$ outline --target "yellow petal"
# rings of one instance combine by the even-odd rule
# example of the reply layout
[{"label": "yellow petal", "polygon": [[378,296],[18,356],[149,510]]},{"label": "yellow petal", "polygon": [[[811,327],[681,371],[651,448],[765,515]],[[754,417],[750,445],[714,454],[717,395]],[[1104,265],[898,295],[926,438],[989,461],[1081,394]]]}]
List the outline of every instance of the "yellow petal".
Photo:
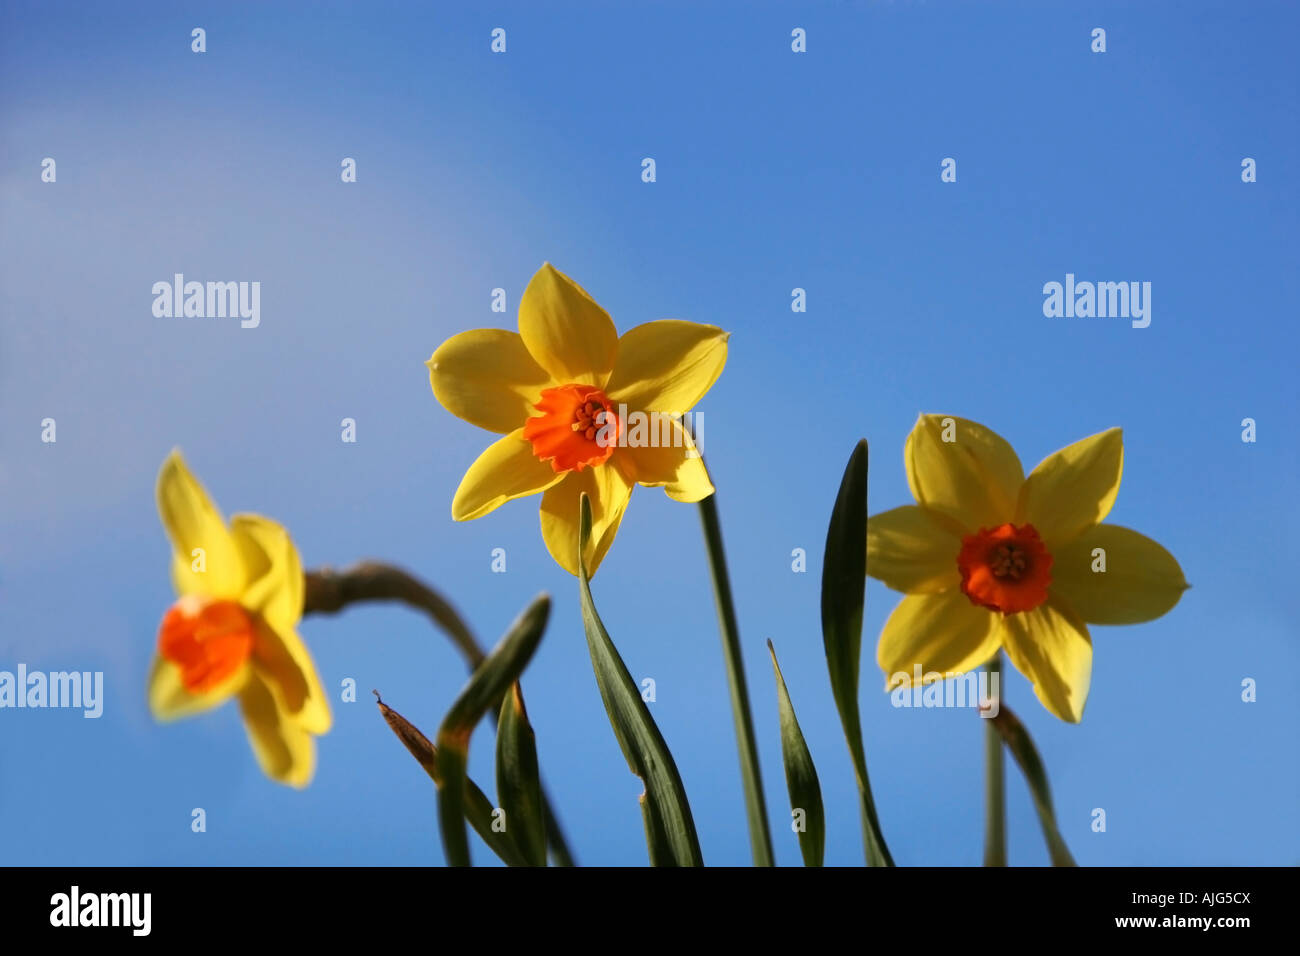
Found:
[{"label": "yellow petal", "polygon": [[923,508],[915,505],[896,508],[869,518],[867,530],[867,573],[894,589],[908,593],[932,593],[958,587],[960,583],[957,559],[961,546],[960,538]]},{"label": "yellow petal", "polygon": [[605,392],[616,403],[623,403],[633,410],[646,410],[680,414],[687,412],[705,395],[720,375],[726,362],[728,333],[715,326],[680,320],[657,320],[632,328],[619,339],[616,363]]},{"label": "yellow petal", "polygon": [[1123,461],[1122,429],[1113,428],[1084,439],[1054,453],[1042,461],[1027,478],[1021,491],[1017,511],[1017,521],[1032,523],[1050,550],[1063,545],[1087,529],[1103,521],[1111,509],[1119,490]]},{"label": "yellow petal", "polygon": [[315,744],[311,734],[285,712],[274,685],[263,677],[254,669],[240,697],[241,709],[250,743],[263,770],[272,780],[298,788],[304,788],[311,781],[315,767]]},{"label": "yellow petal", "polygon": [[467,471],[453,499],[452,514],[454,520],[463,521],[480,517],[494,510],[506,501],[540,492],[561,481],[563,474],[556,474],[551,465],[538,459],[533,452],[532,444],[522,437],[521,427],[498,440],[486,449]]},{"label": "yellow petal", "polygon": [[952,416],[923,413],[905,443],[905,461],[909,485],[918,504],[936,513],[955,530],[970,532],[982,527],[993,527],[1011,520],[1023,477],[1021,464],[1014,450],[1005,440],[983,425]]},{"label": "yellow petal", "polygon": [[178,666],[160,655],[155,655],[148,681],[148,700],[151,713],[156,721],[168,722],[198,714],[219,706],[241,691],[249,677],[250,669],[248,665],[243,666],[218,686],[206,692],[195,694],[186,689],[181,681],[181,671]]},{"label": "yellow petal", "polygon": [[676,500],[689,503],[697,502],[713,493],[714,489],[702,459],[690,436],[678,421],[661,415],[655,424],[647,427],[647,433],[654,432],[654,443],[644,446],[627,445],[616,450],[617,465],[631,481],[651,487],[664,487],[667,495]]},{"label": "yellow petal", "polygon": [[1101,524],[1084,532],[1053,555],[1051,590],[1060,593],[1085,621],[1096,624],[1112,625],[1137,623],[1158,618],[1174,607],[1188,586],[1176,559],[1158,543],[1135,531],[1117,525]]},{"label": "yellow petal", "polygon": [[913,685],[915,669],[919,666],[923,684],[976,669],[993,657],[999,646],[996,614],[971,603],[958,589],[935,594],[906,595],[886,621],[877,648],[877,662],[886,676],[887,689]]},{"label": "yellow petal", "polygon": [[433,392],[444,408],[461,419],[492,431],[507,433],[521,426],[531,414],[542,389],[550,383],[550,377],[532,358],[518,333],[493,329],[481,329],[461,333],[444,342],[427,362]]},{"label": "yellow petal", "polygon": [[1032,682],[1037,697],[1048,710],[1061,720],[1078,723],[1082,716],[1090,684],[1092,649],[1086,625],[1064,601],[1053,595],[1047,602],[1030,611],[1006,615],[1002,621],[1002,642],[1013,665]]},{"label": "yellow petal", "polygon": [[521,298],[519,312],[519,326],[523,341],[535,361],[559,384],[586,384],[604,387],[614,366],[618,348],[618,335],[610,316],[575,282],[547,263],[531,279]]},{"label": "yellow petal", "polygon": [[294,627],[275,626],[265,619],[259,619],[253,653],[262,678],[276,687],[278,699],[286,716],[295,720],[302,729],[317,735],[327,733],[333,724],[330,709],[314,661]]},{"label": "yellow petal", "polygon": [[[223,519],[205,490],[189,470],[179,451],[175,450],[166,459],[160,471],[157,484],[157,496],[160,518],[173,547],[172,577],[177,593],[234,598],[244,583],[244,572],[236,549]],[[204,570],[195,570],[196,565]]]},{"label": "yellow petal", "polygon": [[305,583],[299,554],[286,529],[273,520],[253,514],[239,514],[231,517],[230,532],[246,572],[247,581],[240,598],[241,604],[252,613],[261,615],[277,626],[291,628],[301,619]]},{"label": "yellow petal", "polygon": [[546,491],[543,497],[540,511],[541,531],[548,550],[558,565],[576,576],[578,572],[579,512],[581,494],[585,492],[591,500],[592,516],[592,531],[587,558],[588,573],[593,576],[613,542],[634,483],[612,464],[605,464],[570,473],[562,483]]}]

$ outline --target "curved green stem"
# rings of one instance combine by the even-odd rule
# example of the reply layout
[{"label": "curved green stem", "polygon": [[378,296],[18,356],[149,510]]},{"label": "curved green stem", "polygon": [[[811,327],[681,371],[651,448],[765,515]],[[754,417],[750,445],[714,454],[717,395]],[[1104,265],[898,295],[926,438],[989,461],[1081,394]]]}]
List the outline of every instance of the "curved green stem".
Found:
[{"label": "curved green stem", "polygon": [[753,860],[756,866],[773,866],[773,854],[764,794],[761,781],[758,757],[738,629],[727,568],[716,502],[716,493],[700,501],[699,505],[718,613],[737,739]]},{"label": "curved green stem", "polygon": [[[375,561],[363,561],[339,571],[327,567],[304,572],[304,614],[336,614],[354,602],[397,601],[426,614],[448,635],[466,660],[472,673],[487,657],[470,629],[451,603],[431,587],[401,568]],[[575,866],[559,823],[553,812],[549,797],[544,790],[542,796],[544,821],[554,863],[560,866]],[[500,701],[491,713],[495,722]]]}]

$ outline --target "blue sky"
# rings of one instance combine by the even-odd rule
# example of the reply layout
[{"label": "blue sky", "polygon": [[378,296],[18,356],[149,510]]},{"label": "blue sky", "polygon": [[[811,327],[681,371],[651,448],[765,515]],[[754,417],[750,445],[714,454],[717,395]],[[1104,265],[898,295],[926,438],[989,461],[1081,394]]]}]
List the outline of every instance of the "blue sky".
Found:
[{"label": "blue sky", "polygon": [[[731,564],[779,863],[795,865],[765,638],[773,640],[818,769],[828,812],[827,862],[861,862],[853,779],[825,675],[817,605],[825,527],[844,464],[858,437],[871,441],[871,511],[909,502],[901,449],[918,411],[940,411],[984,422],[1013,442],[1028,469],[1052,450],[1115,424],[1125,428],[1125,475],[1111,520],[1153,536],[1177,555],[1193,587],[1170,615],[1144,626],[1094,629],[1094,676],[1085,721],[1069,727],[1044,712],[1019,674],[1005,690],[1045,755],[1063,833],[1081,864],[1295,864],[1298,840],[1296,482],[1297,86],[1291,41],[1300,18],[1292,4],[964,4],[936,3],[479,5],[433,10],[411,4],[5,4],[0,27],[0,669],[104,671],[107,701],[99,721],[71,711],[0,710],[0,859],[9,864],[430,864],[442,861],[431,786],[368,701],[369,688],[430,733],[466,678],[460,658],[420,617],[400,608],[359,609],[301,626],[328,689],[354,677],[363,699],[334,705],[335,729],[320,742],[317,780],[303,793],[272,785],[257,769],[234,706],[178,725],[152,724],[144,686],[159,620],[172,598],[153,482],[166,452],[178,445],[226,512],[259,511],[287,525],[309,567],[375,557],[405,564],[451,597],[487,644],[539,590],[553,594],[552,625],[524,682],[545,776],[580,863],[641,865],[645,857],[637,793],[601,707],[582,635],[575,581],[550,561],[537,530],[536,499],[515,502],[474,523],[452,523],[449,502],[463,472],[492,436],[448,415],[431,396],[423,362],[443,339],[466,328],[513,325],[520,291],[544,260],[580,280],[622,328],[668,316],[731,329],[729,366],[700,408]],[[633,675],[657,681],[653,712],[681,767],[708,864],[747,864],[749,855],[722,659],[696,510],[640,488],[593,588],[602,614]],[[893,709],[874,663],[874,642],[898,595],[870,583],[861,694],[869,763],[885,834],[900,864],[977,864],[981,854],[982,724],[970,711]],[[151,285],[174,275],[262,282],[262,324],[153,317]],[[1152,323],[1043,317],[1042,285],[1065,278],[1152,282]],[[1011,862],[1047,861],[1028,794],[1014,769],[1008,780]],[[490,790],[493,742],[486,728],[475,737],[470,772]],[[510,313],[490,312],[492,288],[506,288]],[[358,182],[340,183],[341,158],[357,159]],[[507,29],[507,53],[489,52],[492,28]],[[191,28],[207,29],[207,53],[190,52]],[[792,28],[807,29],[808,53],[790,52]],[[957,183],[939,181],[943,158],[957,159]],[[57,160],[57,183],[40,182],[42,158]],[[342,418],[357,420],[357,443],[340,442]],[[1092,28],[1107,29],[1107,52],[1090,52]],[[192,808],[206,809],[207,833],[190,832]],[[508,573],[490,572],[495,547],[507,549]],[[807,313],[790,311],[792,288],[807,290]],[[1258,182],[1241,182],[1242,158],[1257,160]],[[809,553],[807,574],[790,571],[795,547]],[[641,182],[642,158],[656,159],[657,183]],[[57,420],[57,443],[39,441],[45,417]],[[1244,417],[1257,420],[1258,442],[1240,441]],[[1242,679],[1257,681],[1258,701],[1240,701]],[[1107,810],[1107,832],[1089,829],[1096,807]]]}]

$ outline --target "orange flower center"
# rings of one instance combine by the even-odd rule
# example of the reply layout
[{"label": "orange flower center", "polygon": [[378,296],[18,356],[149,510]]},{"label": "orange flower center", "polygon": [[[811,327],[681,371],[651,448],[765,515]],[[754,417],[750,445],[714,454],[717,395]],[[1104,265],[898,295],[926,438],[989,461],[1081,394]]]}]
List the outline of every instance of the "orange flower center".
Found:
[{"label": "orange flower center", "polygon": [[557,474],[604,463],[612,454],[618,442],[622,426],[612,403],[600,388],[588,385],[568,384],[543,390],[535,407],[542,415],[529,418],[523,429],[523,437],[530,441],[537,458],[550,463]]},{"label": "orange flower center", "polygon": [[161,655],[179,667],[183,686],[192,693],[202,693],[212,690],[235,674],[251,656],[254,642],[254,623],[248,612],[238,602],[191,596],[182,597],[167,611],[160,626],[158,648]]},{"label": "orange flower center", "polygon": [[961,576],[961,588],[973,604],[1006,614],[1031,610],[1047,600],[1053,559],[1033,526],[1028,524],[1017,526],[1009,523],[990,530],[981,527],[977,533],[963,537],[961,550],[957,560]]}]

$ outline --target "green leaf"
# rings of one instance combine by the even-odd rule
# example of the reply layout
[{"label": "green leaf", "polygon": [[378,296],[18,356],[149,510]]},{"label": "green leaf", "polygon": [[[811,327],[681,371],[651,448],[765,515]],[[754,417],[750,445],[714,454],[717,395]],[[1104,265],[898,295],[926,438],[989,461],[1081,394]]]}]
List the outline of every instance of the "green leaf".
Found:
[{"label": "green leaf", "polygon": [[1019,766],[1029,786],[1049,853],[1050,860],[1054,866],[1072,867],[1076,864],[1057,826],[1046,772],[1037,750],[1025,727],[1012,711],[1000,703],[998,713],[989,719],[997,730]]},{"label": "green leaf", "polygon": [[821,791],[815,766],[795,714],[772,643],[769,639],[767,643],[771,657],[777,686],[784,765],[792,812],[803,812],[803,829],[797,831],[805,867],[819,867],[823,865],[825,840],[825,821]]},{"label": "green leaf", "polygon": [[550,601],[546,595],[541,595],[522,613],[499,643],[476,669],[444,719],[437,736],[438,771],[442,779],[438,793],[439,816],[447,864],[453,866],[471,866],[465,822],[464,793],[470,736],[483,715],[494,707],[508,688],[519,679],[541,639],[549,615]]},{"label": "green leaf", "polygon": [[[464,801],[465,816],[483,840],[503,862],[511,866],[521,866],[529,864],[505,832],[497,832],[492,829],[493,804],[473,781],[466,778]],[[435,783],[439,785],[442,778],[438,768],[438,751],[424,734],[399,713],[386,705],[376,692],[379,709],[390,727]]]},{"label": "green leaf", "polygon": [[496,762],[498,800],[505,813],[506,824],[516,843],[532,866],[546,866],[546,838],[535,736],[527,717],[520,684],[516,681],[503,700],[498,720]]},{"label": "green leaf", "polygon": [[727,567],[715,493],[698,502],[717,607],[725,663],[728,679],[754,866],[773,866],[774,862],[756,740],[743,661],[742,648]]},{"label": "green leaf", "polygon": [[597,683],[615,735],[632,772],[644,782],[645,792],[640,796],[651,864],[655,866],[700,866],[703,861],[686,793],[674,761],[640,693],[598,616],[590,590],[589,577],[583,557],[591,534],[591,507],[585,493],[582,497],[579,542],[579,588],[584,627]]},{"label": "green leaf", "polygon": [[823,637],[833,695],[853,761],[860,796],[866,860],[870,866],[892,866],[893,862],[881,832],[870,788],[860,722],[858,690],[861,638],[865,598],[868,454],[867,442],[863,439],[857,444],[845,471],[829,525],[823,564],[821,607]]}]

